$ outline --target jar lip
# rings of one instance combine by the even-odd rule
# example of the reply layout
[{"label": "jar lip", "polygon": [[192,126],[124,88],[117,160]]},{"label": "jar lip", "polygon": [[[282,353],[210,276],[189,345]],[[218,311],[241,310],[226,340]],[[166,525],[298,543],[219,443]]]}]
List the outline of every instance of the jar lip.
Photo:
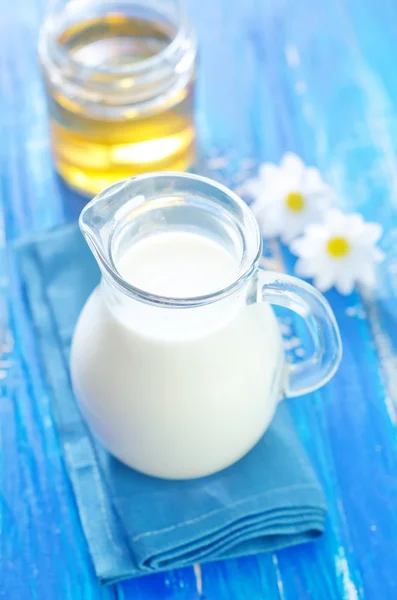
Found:
[{"label": "jar lip", "polygon": [[178,24],[175,35],[167,46],[152,56],[143,59],[135,63],[111,66],[99,65],[91,66],[84,64],[70,56],[62,45],[56,42],[60,33],[60,29],[57,16],[49,15],[44,21],[41,27],[39,37],[39,52],[41,57],[46,56],[52,62],[50,56],[50,48],[57,57],[60,63],[64,65],[68,64],[76,69],[82,70],[85,72],[92,72],[116,75],[138,75],[152,69],[165,64],[171,62],[172,57],[177,57],[178,53],[184,40],[190,39],[195,48],[196,41],[188,19],[186,10],[180,3],[180,15]]},{"label": "jar lip", "polygon": [[[188,173],[170,172],[158,172],[145,174],[127,179],[111,186],[94,198],[82,211],[79,221],[80,228],[100,263],[104,275],[107,282],[132,298],[148,304],[172,308],[191,308],[203,306],[213,303],[230,295],[241,288],[251,277],[257,269],[262,252],[262,241],[256,219],[249,207],[238,195],[221,184],[206,177]],[[92,234],[86,216],[92,207],[108,194],[112,194],[112,188],[116,188],[116,193],[120,190],[126,191],[130,185],[142,183],[153,178],[165,185],[174,179],[196,181],[209,189],[215,190],[238,206],[245,221],[243,225],[243,234],[247,242],[247,249],[245,260],[241,262],[240,268],[231,282],[223,288],[204,295],[182,298],[157,295],[132,285],[121,276],[113,260],[111,251],[112,234],[109,238],[105,254]],[[168,191],[164,194],[169,195]]]}]

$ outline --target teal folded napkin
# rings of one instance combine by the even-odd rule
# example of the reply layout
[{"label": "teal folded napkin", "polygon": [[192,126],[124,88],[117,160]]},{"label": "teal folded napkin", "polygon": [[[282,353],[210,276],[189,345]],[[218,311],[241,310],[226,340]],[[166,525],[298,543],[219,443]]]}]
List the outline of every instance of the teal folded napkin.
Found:
[{"label": "teal folded napkin", "polygon": [[47,380],[52,392],[53,412],[63,449],[66,466],[74,491],[82,526],[99,580],[105,584],[128,578],[200,562],[263,552],[312,540],[324,531],[325,507],[323,494],[292,425],[285,402],[281,403],[271,426],[253,450],[236,464],[214,475],[191,481],[167,481],[149,477],[130,469],[108,454],[90,434],[77,408],[69,380],[68,362],[71,340],[76,320],[85,301],[99,281],[99,270],[77,227],[73,225],[52,231],[18,245],[16,254],[24,283],[23,293],[32,321]]}]

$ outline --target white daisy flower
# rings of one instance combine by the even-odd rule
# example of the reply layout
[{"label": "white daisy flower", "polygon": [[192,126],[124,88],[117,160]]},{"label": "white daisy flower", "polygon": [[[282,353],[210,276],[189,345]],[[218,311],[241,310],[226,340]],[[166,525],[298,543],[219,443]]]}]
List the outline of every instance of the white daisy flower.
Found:
[{"label": "white daisy flower", "polygon": [[349,295],[357,282],[371,288],[375,283],[375,265],[383,260],[384,254],[375,245],[382,235],[382,227],[376,223],[365,223],[362,216],[358,214],[345,215],[338,210],[332,209],[326,214],[324,224],[310,225],[306,228],[305,235],[291,243],[290,250],[299,257],[295,268],[297,275],[313,278],[315,286],[321,291],[325,291],[334,286],[342,294]]},{"label": "white daisy flower", "polygon": [[254,202],[251,207],[256,216],[262,232],[265,237],[281,236],[282,241],[287,243],[302,233],[304,229],[308,224],[321,221],[324,213],[329,207],[333,198],[332,192],[323,181],[317,169],[305,166],[301,159],[293,153],[286,153],[279,166],[267,162],[260,167],[258,178],[247,181],[242,190],[253,198]]}]

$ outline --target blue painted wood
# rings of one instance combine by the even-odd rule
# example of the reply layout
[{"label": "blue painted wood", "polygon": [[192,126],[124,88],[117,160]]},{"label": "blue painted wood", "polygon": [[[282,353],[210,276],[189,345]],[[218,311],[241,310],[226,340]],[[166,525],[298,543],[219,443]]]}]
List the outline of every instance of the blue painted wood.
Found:
[{"label": "blue painted wood", "polygon": [[[282,0],[190,0],[190,9],[201,43],[201,70],[198,93],[200,134],[214,175],[237,187],[262,159],[278,161],[287,149],[299,153],[308,163],[317,165],[340,194],[345,210],[360,210],[368,218],[381,219],[386,231],[384,246],[387,256],[375,297],[328,295],[340,323],[346,352],[338,375],[320,392],[290,402],[295,423],[323,485],[329,504],[328,532],[316,543],[268,555],[215,563],[158,575],[102,589],[97,585],[63,463],[51,412],[51,402],[35,347],[34,334],[18,294],[19,276],[4,247],[7,241],[76,217],[84,201],[66,190],[53,171],[47,133],[47,114],[36,56],[37,30],[44,10],[43,0],[15,0],[3,7],[0,28],[0,418],[1,433],[0,479],[0,597],[15,600],[115,598],[143,600],[167,599],[192,600],[203,596],[209,600],[310,599],[383,600],[396,595],[397,587],[397,366],[397,159],[397,81],[394,74],[397,57],[397,8],[393,0],[330,0],[326,2]],[[271,243],[266,254],[278,268],[292,270],[294,258]]]}]

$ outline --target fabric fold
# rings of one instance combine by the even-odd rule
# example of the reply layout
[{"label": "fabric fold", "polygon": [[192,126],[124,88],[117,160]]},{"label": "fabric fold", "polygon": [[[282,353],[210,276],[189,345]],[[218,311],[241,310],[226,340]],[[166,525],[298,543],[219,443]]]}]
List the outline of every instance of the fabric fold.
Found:
[{"label": "fabric fold", "polygon": [[66,466],[74,492],[81,522],[98,578],[105,584],[128,578],[200,562],[269,551],[315,539],[323,531],[326,509],[324,496],[293,427],[286,402],[281,403],[270,427],[256,447],[236,464],[215,475],[191,481],[169,481],[152,478],[131,470],[108,454],[91,435],[76,405],[70,383],[68,365],[70,345],[75,324],[83,304],[99,281],[99,270],[77,227],[72,225],[48,232],[19,244],[14,248],[24,284],[22,293],[32,320],[38,351],[42,358],[44,372],[52,395],[54,416],[62,445]]}]

